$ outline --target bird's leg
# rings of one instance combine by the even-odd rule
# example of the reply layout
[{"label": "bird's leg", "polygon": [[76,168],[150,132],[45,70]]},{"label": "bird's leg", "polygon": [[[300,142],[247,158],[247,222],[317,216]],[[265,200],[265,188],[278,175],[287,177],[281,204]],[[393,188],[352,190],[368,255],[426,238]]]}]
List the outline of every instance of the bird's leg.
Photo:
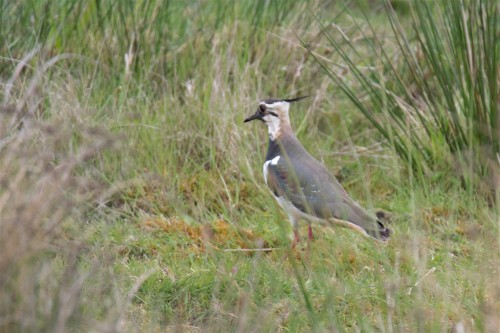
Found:
[{"label": "bird's leg", "polygon": [[309,224],[308,227],[308,238],[311,242],[312,240],[313,242],[314,238],[312,230],[311,224]]},{"label": "bird's leg", "polygon": [[310,255],[311,245],[312,241],[314,240],[314,236],[313,236],[311,224],[309,222],[308,227],[308,235],[307,248],[306,255],[308,256]]},{"label": "bird's leg", "polygon": [[295,227],[293,230],[294,234],[294,238],[292,244],[292,250],[297,245],[300,240],[300,238],[298,230]]},{"label": "bird's leg", "polygon": [[289,220],[292,226],[293,230],[294,238],[292,242],[292,249],[294,249],[297,244],[298,244],[300,240],[300,236],[298,231],[298,227],[299,227],[297,219],[292,215],[289,215]]}]

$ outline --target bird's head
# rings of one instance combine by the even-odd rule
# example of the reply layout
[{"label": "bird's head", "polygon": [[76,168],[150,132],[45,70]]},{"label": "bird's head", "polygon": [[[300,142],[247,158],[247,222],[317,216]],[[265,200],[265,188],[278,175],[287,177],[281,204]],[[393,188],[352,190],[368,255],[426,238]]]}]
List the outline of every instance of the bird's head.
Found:
[{"label": "bird's head", "polygon": [[288,115],[289,107],[290,103],[298,101],[309,96],[303,96],[298,98],[288,99],[280,99],[272,98],[261,101],[258,108],[254,114],[246,118],[243,122],[248,122],[254,120],[260,120],[268,124],[273,122],[277,119],[279,120],[288,119]]},{"label": "bird's head", "polygon": [[304,96],[290,99],[280,99],[272,98],[261,101],[258,108],[254,114],[246,118],[243,122],[248,122],[254,120],[262,120],[268,127],[271,140],[274,140],[282,134],[282,128],[286,126],[290,127],[290,123],[288,114],[290,103],[298,101],[309,96]]}]

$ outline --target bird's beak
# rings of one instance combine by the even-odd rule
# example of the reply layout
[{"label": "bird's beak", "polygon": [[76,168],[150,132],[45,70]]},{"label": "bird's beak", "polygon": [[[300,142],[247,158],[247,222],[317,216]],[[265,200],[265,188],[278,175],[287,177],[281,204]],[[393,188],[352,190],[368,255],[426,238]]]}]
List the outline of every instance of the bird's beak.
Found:
[{"label": "bird's beak", "polygon": [[258,109],[254,114],[248,117],[244,120],[245,123],[250,121],[258,119],[261,120],[262,118],[261,114],[260,113]]}]

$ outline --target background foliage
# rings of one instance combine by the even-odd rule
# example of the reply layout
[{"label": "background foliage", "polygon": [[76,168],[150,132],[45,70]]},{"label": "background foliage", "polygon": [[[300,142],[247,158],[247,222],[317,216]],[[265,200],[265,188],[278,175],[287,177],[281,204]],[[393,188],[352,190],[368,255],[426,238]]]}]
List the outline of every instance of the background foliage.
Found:
[{"label": "background foliage", "polygon": [[[0,273],[0,332],[131,331],[345,331],[496,332],[500,326],[499,237],[496,197],[491,193],[498,189],[498,5],[493,1],[463,1],[336,4],[320,1],[124,1],[0,1]],[[242,124],[244,117],[254,112],[259,100],[269,97],[292,97],[310,93],[311,98],[292,106],[292,124],[304,146],[336,175],[354,198],[372,211],[384,209],[395,236],[385,247],[346,230],[315,228],[316,242],[291,251],[289,245],[290,226],[265,187],[261,171],[268,138],[263,126]]]}]

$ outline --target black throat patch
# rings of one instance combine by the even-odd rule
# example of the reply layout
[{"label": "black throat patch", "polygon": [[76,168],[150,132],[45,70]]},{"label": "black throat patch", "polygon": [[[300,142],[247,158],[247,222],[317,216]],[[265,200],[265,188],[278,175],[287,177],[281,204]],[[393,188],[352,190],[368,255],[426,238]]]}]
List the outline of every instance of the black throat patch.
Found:
[{"label": "black throat patch", "polygon": [[282,145],[280,141],[278,140],[273,140],[269,139],[268,150],[266,156],[266,161],[272,160],[274,158],[279,155],[282,155],[282,151],[281,147]]}]

